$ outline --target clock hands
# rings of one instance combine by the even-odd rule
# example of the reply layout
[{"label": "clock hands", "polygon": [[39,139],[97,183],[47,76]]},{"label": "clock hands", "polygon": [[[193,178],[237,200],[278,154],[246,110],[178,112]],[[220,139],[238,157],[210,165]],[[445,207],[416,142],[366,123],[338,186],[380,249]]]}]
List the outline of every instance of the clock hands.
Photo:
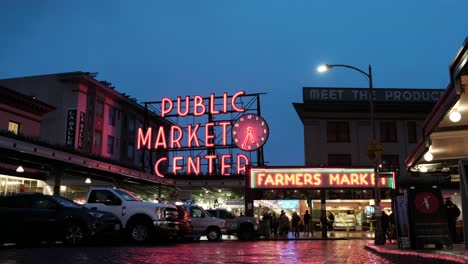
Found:
[{"label": "clock hands", "polygon": [[245,148],[248,143],[249,139],[251,143],[254,143],[255,141],[252,130],[253,130],[252,127],[247,127],[247,134],[245,138],[243,143],[242,144],[242,148]]}]

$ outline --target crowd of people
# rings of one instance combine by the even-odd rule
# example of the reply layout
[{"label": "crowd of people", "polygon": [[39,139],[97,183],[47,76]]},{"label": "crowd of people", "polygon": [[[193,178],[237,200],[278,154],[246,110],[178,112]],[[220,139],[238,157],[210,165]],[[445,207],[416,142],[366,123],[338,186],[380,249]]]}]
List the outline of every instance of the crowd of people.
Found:
[{"label": "crowd of people", "polygon": [[[312,236],[313,232],[312,219],[308,209],[306,210],[302,217],[297,212],[293,212],[290,219],[283,209],[279,215],[279,216],[274,212],[264,214],[262,220],[268,223],[267,225],[270,230],[271,237],[287,237],[289,232],[292,232],[294,237],[300,237],[300,233],[303,232],[303,236]],[[449,233],[451,240],[455,243],[457,239],[456,228],[456,224],[457,220],[460,215],[460,209],[452,202],[450,198],[447,198],[445,205],[447,216]],[[396,220],[393,212],[389,215],[384,211],[382,210],[380,220],[381,228],[386,240],[392,243],[392,240],[396,239]],[[335,215],[331,212],[322,211],[320,217],[321,234],[323,238],[327,238],[328,231],[334,231]]]}]

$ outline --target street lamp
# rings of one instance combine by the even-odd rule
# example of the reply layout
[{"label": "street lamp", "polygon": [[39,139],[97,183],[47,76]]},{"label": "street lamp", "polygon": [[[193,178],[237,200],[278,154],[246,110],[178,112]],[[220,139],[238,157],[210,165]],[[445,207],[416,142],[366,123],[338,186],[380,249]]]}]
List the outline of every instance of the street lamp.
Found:
[{"label": "street lamp", "polygon": [[[317,71],[322,73],[330,70],[335,67],[342,67],[351,69],[356,71],[362,74],[368,79],[369,83],[369,88],[368,92],[370,107],[370,123],[372,139],[371,143],[368,145],[375,149],[377,144],[375,127],[374,114],[373,84],[372,77],[372,68],[369,63],[368,69],[368,73],[362,70],[353,66],[341,64],[325,64],[317,67]],[[380,194],[379,183],[379,179],[377,169],[377,154],[374,159],[374,166],[375,198],[375,208],[377,209],[375,212],[376,218],[375,241],[375,245],[381,245],[385,244],[385,234],[382,233],[381,223]]]}]

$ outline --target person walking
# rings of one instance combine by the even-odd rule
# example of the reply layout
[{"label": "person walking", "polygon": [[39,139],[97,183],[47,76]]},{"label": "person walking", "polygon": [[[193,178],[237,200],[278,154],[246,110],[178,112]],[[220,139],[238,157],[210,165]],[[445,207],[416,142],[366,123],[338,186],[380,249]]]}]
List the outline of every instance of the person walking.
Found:
[{"label": "person walking", "polygon": [[287,236],[289,231],[289,219],[287,215],[286,215],[283,210],[280,216],[279,223],[279,231],[281,236]]},{"label": "person walking", "polygon": [[382,211],[381,220],[381,227],[383,235],[386,241],[387,236],[388,237],[391,244],[391,237],[390,237],[388,232],[389,226],[389,216],[384,212],[386,211]]},{"label": "person walking", "polygon": [[299,237],[300,233],[299,234],[299,229],[300,217],[295,211],[292,216],[292,230],[294,234],[294,237]]},{"label": "person walking", "polygon": [[331,212],[330,211],[328,218],[329,222],[328,223],[329,230],[332,231],[334,230],[334,227],[333,227],[335,219],[334,214]]},{"label": "person walking", "polygon": [[277,217],[275,212],[272,213],[271,226],[271,231],[274,237],[277,238],[278,236],[278,229],[279,221],[278,217]]},{"label": "person walking", "polygon": [[310,223],[310,219],[311,217],[308,210],[306,210],[304,216],[303,215],[304,229],[304,236],[308,236],[311,235]]},{"label": "person walking", "polygon": [[448,199],[447,197],[445,204],[447,215],[448,225],[450,238],[452,242],[452,243],[456,243],[457,238],[456,229],[456,225],[457,219],[461,213],[460,210],[457,205],[453,203],[450,197]]},{"label": "person walking", "polygon": [[322,210],[320,219],[322,231],[322,238],[327,238],[327,234],[328,220],[326,214],[326,213],[327,212],[323,211]]}]

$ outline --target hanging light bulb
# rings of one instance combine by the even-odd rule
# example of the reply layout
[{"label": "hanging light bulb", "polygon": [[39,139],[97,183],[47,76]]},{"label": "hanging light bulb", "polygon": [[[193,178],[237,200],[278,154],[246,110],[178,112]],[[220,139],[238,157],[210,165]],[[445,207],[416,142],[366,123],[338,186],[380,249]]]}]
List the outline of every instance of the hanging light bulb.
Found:
[{"label": "hanging light bulb", "polygon": [[16,172],[21,173],[25,172],[24,171],[24,168],[20,165],[19,165],[16,170]]},{"label": "hanging light bulb", "polygon": [[456,111],[452,111],[449,115],[449,119],[453,122],[456,123],[454,122],[459,122],[461,120],[461,116],[460,112]]},{"label": "hanging light bulb", "polygon": [[90,184],[91,183],[91,179],[89,177],[87,178],[86,178],[85,182],[86,184]]},{"label": "hanging light bulb", "polygon": [[428,162],[433,160],[433,155],[429,152],[427,152],[424,156],[425,161],[429,161]]}]

